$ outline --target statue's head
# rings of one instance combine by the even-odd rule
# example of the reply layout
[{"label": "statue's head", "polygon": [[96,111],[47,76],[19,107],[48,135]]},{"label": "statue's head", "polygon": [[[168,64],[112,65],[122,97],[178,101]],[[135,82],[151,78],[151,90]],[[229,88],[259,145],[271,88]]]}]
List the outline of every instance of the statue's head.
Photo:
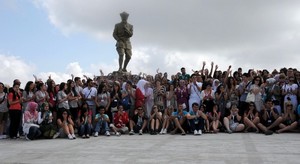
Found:
[{"label": "statue's head", "polygon": [[129,16],[129,14],[125,12],[124,12],[120,13],[120,14],[122,21],[127,21],[127,20]]}]

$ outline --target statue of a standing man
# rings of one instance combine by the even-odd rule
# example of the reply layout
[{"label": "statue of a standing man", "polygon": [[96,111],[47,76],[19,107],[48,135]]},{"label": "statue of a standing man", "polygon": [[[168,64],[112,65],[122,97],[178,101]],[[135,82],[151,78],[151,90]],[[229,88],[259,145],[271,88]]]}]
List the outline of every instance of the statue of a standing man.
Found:
[{"label": "statue of a standing man", "polygon": [[[131,58],[132,54],[132,48],[130,40],[130,36],[131,38],[133,34],[133,26],[127,22],[127,20],[129,16],[129,14],[125,12],[121,12],[120,15],[122,20],[120,23],[116,24],[114,29],[113,36],[117,42],[116,45],[116,49],[119,55],[119,71],[127,72],[126,68]],[[125,60],[123,68],[122,67],[124,55],[125,53]]]}]

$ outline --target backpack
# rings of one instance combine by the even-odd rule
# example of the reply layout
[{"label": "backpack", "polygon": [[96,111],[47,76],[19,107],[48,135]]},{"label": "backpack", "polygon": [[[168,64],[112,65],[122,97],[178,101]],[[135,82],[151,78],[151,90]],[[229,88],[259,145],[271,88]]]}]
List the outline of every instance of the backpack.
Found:
[{"label": "backpack", "polygon": [[125,110],[131,109],[130,108],[131,104],[131,100],[129,95],[128,95],[122,99],[121,103],[123,106]]}]

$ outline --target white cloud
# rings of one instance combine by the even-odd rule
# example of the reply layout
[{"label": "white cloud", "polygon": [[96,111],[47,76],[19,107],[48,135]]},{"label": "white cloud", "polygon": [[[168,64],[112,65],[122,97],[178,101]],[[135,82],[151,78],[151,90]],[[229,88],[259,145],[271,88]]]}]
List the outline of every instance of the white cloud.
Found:
[{"label": "white cloud", "polygon": [[75,75],[74,76],[74,77],[78,77],[76,76],[83,78],[83,75],[87,75],[85,76],[93,78],[94,74],[89,72],[86,72],[81,68],[80,63],[76,62],[72,62],[67,65],[64,72],[42,72],[38,74],[38,78],[39,77],[44,81],[46,81],[50,75],[52,80],[53,79],[56,83],[66,82],[69,79],[71,79],[71,74]]},{"label": "white cloud", "polygon": [[[136,0],[130,0],[125,2],[121,0],[92,0],[88,1],[82,0],[75,1],[71,0],[35,0],[47,11],[50,22],[65,34],[69,35],[80,32],[87,33],[104,40],[114,42],[111,35],[114,24],[120,21],[119,12],[126,11],[130,13],[129,22],[134,25],[134,34],[132,41],[134,52],[133,58],[129,66],[133,70],[154,72],[157,67],[167,70],[173,71],[181,66],[192,67],[194,70],[202,66],[202,60],[213,61],[225,69],[230,63],[237,67],[257,68],[261,69],[265,68],[269,69],[278,68],[285,66],[290,67],[298,67],[295,61],[300,59],[294,56],[300,52],[300,48],[297,44],[300,40],[299,6],[300,2],[291,0],[285,1],[262,1],[258,0],[248,1],[238,1],[234,0],[224,1],[203,1],[199,0],[183,1],[176,1],[172,0],[160,1],[146,0],[142,1]],[[104,67],[115,67],[116,62],[115,60]]]},{"label": "white cloud", "polygon": [[0,72],[0,81],[11,86],[13,82],[13,80],[18,78],[19,79],[22,81],[29,80],[30,78],[30,76],[33,80],[32,73],[35,69],[35,65],[31,65],[23,61],[23,60],[16,56],[0,54],[1,67]]},{"label": "white cloud", "polygon": [[0,70],[0,82],[2,82],[11,86],[13,82],[14,79],[19,79],[22,83],[21,87],[25,87],[25,84],[29,81],[34,81],[34,79],[33,75],[36,75],[38,79],[42,79],[40,80],[45,81],[47,80],[49,76],[57,83],[65,82],[69,79],[71,79],[71,73],[75,76],[83,77],[83,75],[87,75],[87,76],[92,78],[94,74],[83,70],[78,62],[69,63],[65,68],[65,72],[38,72],[38,70],[34,64],[29,64],[25,61],[19,57],[11,55],[6,55],[0,54],[0,61],[2,62],[2,66]]}]

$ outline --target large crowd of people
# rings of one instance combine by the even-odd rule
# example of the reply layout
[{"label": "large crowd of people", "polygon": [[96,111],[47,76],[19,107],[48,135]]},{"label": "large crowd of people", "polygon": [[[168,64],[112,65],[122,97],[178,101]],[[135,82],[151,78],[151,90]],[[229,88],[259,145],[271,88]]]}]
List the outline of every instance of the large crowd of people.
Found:
[{"label": "large crowd of people", "polygon": [[219,70],[217,65],[211,62],[210,70],[205,67],[207,63],[203,62],[202,69],[197,71],[192,70],[191,74],[187,73],[184,67],[176,74],[169,77],[167,73],[158,72],[154,76],[143,73],[132,75],[128,73],[111,74],[105,75],[101,71],[100,76],[88,77],[76,77],[72,74],[69,80],[58,84],[50,77],[45,81],[39,80],[36,76],[33,81],[27,81],[24,89],[20,89],[21,81],[17,79],[13,80],[12,88],[8,88],[0,82],[0,138],[16,139],[23,135],[28,141],[43,138],[51,139],[59,137],[71,139],[97,137],[101,135],[107,136],[114,135],[119,136],[123,134],[131,135],[148,133],[152,135],[176,134],[187,135],[185,134],[200,135],[207,133],[216,133],[223,132],[227,133],[244,132],[261,133],[267,135],[286,132],[298,132],[300,125],[300,72],[294,68],[281,68],[278,72],[276,69],[271,72],[267,70],[256,70],[250,69],[243,72],[242,67],[233,72],[230,65],[226,71]]}]

